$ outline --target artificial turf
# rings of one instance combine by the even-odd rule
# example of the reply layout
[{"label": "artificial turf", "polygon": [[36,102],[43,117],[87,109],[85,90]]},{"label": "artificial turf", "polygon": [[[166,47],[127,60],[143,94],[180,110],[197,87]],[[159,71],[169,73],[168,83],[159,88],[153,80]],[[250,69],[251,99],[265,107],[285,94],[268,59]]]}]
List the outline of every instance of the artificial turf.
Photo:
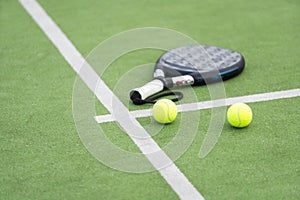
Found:
[{"label": "artificial turf", "polygon": [[[0,1],[1,62],[0,79],[0,157],[0,199],[177,199],[176,195],[158,172],[139,174],[121,172],[110,168],[95,159],[86,149],[79,139],[72,114],[72,98],[73,86],[76,75],[57,50],[17,1]],[[113,35],[132,28],[153,26],[173,29],[187,34],[202,44],[215,45],[240,51],[246,58],[246,70],[239,76],[224,83],[226,96],[231,97],[298,88],[300,87],[299,31],[300,27],[299,1],[294,0],[238,1],[233,0],[219,1],[155,1],[79,1],[41,1],[40,3],[77,48],[85,57],[100,42]],[[200,114],[200,121],[195,138],[191,145],[175,163],[206,199],[298,199],[300,195],[299,156],[299,109],[300,97],[265,102],[251,103],[254,114],[254,121],[247,129],[233,129],[226,123],[218,143],[210,154],[204,160],[198,157],[201,144],[206,133],[211,115],[209,109],[191,113],[191,123]],[[161,52],[160,50],[141,50],[121,57],[113,63],[101,77],[108,85],[131,110],[151,108],[147,105],[140,107],[128,103],[127,90],[122,90],[122,79],[128,72],[145,63],[154,63]],[[139,151],[115,122],[101,125],[111,141],[128,151],[137,152]],[[179,115],[179,119],[152,136],[162,148],[171,141],[181,123],[189,123]],[[194,89],[198,101],[211,99],[207,87],[198,87]],[[136,79],[131,86],[136,87],[151,79],[152,68],[146,68],[144,79]],[[156,130],[150,117],[138,119],[149,131]],[[95,106],[98,114],[108,113],[98,101]]]}]

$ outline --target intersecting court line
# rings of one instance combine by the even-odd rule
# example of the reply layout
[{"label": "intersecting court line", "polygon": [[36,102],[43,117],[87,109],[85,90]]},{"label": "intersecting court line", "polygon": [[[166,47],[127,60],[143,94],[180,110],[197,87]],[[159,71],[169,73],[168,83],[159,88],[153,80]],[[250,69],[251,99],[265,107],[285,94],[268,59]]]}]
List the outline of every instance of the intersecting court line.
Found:
[{"label": "intersecting court line", "polygon": [[[150,162],[159,172],[162,176],[181,199],[204,199],[203,197],[167,155],[160,148],[147,132],[139,123],[136,119],[100,78],[91,66],[87,65],[83,71],[80,70],[85,60],[79,52],[71,42],[55,23],[47,14],[43,8],[34,0],[18,0],[33,19],[57,48],[64,58],[81,78],[89,88],[106,108],[111,113],[113,113],[113,109],[111,103],[113,101],[115,106],[129,117],[119,118],[117,121],[129,135],[133,141]],[[170,164],[167,167],[161,168],[162,163]],[[132,137],[132,135],[140,135],[140,138]],[[156,153],[155,156],[151,155],[152,151]],[[98,91],[94,91],[96,85]]]},{"label": "intersecting court line", "polygon": [[[235,103],[241,102],[248,103],[267,101],[279,99],[296,97],[300,96],[300,89],[290,89],[292,90],[288,90],[273,92],[257,94],[244,96],[230,98],[226,98],[224,104],[224,99],[207,101],[192,103],[186,104],[182,104],[177,106],[178,110],[178,112],[185,112],[212,108],[226,106],[231,105]],[[142,110],[138,110],[132,111],[130,112],[133,117],[137,118],[144,117],[148,117],[152,115],[152,109],[146,109]],[[95,116],[95,120],[99,123],[102,123],[116,121],[115,117],[111,114],[106,114],[108,115],[103,115]]]}]

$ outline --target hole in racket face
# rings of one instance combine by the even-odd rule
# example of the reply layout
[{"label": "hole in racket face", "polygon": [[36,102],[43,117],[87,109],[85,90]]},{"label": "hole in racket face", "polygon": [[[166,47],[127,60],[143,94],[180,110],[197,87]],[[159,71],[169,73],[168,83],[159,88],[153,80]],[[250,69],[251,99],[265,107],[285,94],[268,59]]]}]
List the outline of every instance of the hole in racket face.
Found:
[{"label": "hole in racket face", "polygon": [[[178,73],[182,75],[192,75],[195,80],[195,84],[202,84],[205,82],[203,77],[205,76],[206,79],[212,81],[217,81],[221,79],[228,79],[237,75],[243,70],[244,66],[244,60],[243,56],[239,53],[235,51],[223,48],[211,46],[201,45],[192,45],[190,46],[185,46],[173,49],[167,52],[160,57],[156,64],[155,73],[158,75],[157,71],[163,71],[164,77],[171,77],[178,76]],[[220,75],[217,78],[215,73],[210,73],[217,70],[218,70]]]}]

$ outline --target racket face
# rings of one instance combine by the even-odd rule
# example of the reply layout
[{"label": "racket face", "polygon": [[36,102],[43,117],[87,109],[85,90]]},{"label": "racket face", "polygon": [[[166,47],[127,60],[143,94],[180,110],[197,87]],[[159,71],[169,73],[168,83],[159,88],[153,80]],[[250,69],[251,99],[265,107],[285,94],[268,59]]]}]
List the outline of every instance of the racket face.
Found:
[{"label": "racket face", "polygon": [[176,48],[169,51],[163,54],[158,60],[155,67],[155,76],[172,77],[182,75],[191,75],[195,80],[196,85],[228,79],[237,75],[242,72],[245,64],[243,56],[239,53],[235,51],[223,48],[211,46],[201,45],[190,45]]}]

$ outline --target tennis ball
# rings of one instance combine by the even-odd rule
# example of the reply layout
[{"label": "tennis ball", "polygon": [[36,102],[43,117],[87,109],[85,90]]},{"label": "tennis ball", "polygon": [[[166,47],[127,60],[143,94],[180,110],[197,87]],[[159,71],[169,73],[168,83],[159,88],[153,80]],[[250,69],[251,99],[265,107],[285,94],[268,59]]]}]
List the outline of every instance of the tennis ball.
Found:
[{"label": "tennis ball", "polygon": [[170,100],[166,99],[161,99],[154,104],[153,109],[153,116],[156,121],[160,123],[165,124],[170,123],[174,121],[177,115],[177,108],[174,102]]},{"label": "tennis ball", "polygon": [[227,119],[230,124],[234,127],[241,128],[248,126],[251,123],[252,119],[252,112],[251,108],[247,105],[243,103],[236,103],[229,107],[228,111],[227,112]]}]

